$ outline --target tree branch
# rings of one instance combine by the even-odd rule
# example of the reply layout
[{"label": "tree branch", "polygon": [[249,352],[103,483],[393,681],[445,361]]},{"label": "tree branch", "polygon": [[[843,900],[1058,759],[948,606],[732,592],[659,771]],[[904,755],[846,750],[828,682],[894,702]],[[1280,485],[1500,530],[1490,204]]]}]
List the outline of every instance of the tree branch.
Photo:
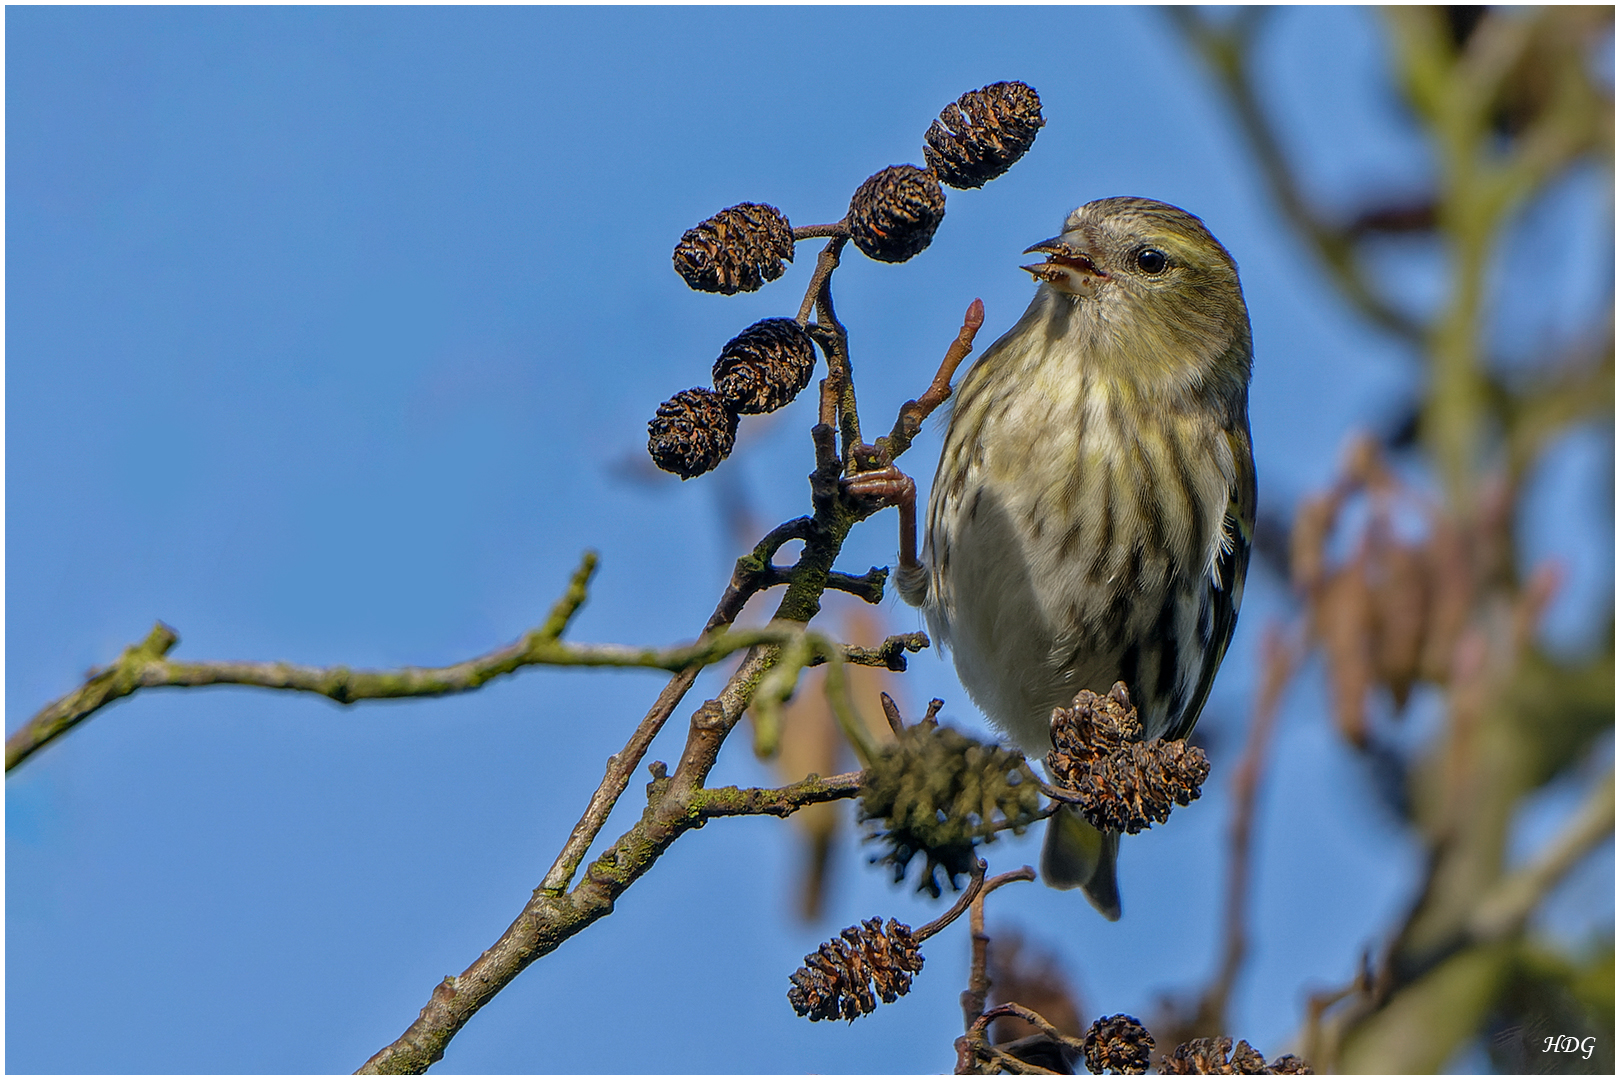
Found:
[{"label": "tree branch", "polygon": [[[802,632],[781,627],[710,633],[692,644],[663,649],[616,645],[562,643],[558,638],[586,598],[586,585],[596,566],[596,555],[588,554],[545,622],[514,643],[468,661],[440,668],[409,667],[385,671],[357,671],[344,666],[316,667],[278,662],[169,660],[166,655],[179,640],[175,631],[159,622],[145,640],[125,649],[111,667],[93,674],[82,687],[48,705],[6,741],[7,772],[105,706],[146,688],[234,685],[319,694],[345,705],[366,700],[440,696],[474,690],[491,680],[529,666],[626,667],[695,672],[735,652],[764,643],[780,643]],[[843,645],[814,635],[811,664],[821,664],[835,651],[848,662],[905,671],[904,654],[928,647],[926,634],[894,635],[875,649]],[[886,571],[876,568],[861,579],[829,574],[829,588],[840,584],[857,593],[881,590]],[[773,566],[752,574],[751,592],[791,580],[792,572]]]},{"label": "tree branch", "polygon": [[[772,621],[776,629],[749,650],[720,693],[693,712],[681,755],[671,775],[655,775],[641,819],[587,867],[581,881],[568,888],[585,850],[603,824],[648,743],[691,684],[696,672],[689,668],[670,683],[622,753],[610,761],[607,776],[550,873],[506,931],[460,975],[440,982],[412,1025],[362,1066],[362,1073],[419,1073],[442,1058],[447,1045],[474,1014],[531,964],[612,910],[618,896],[639,879],[681,834],[707,821],[700,808],[713,802],[703,785],[725,740],[755,696],[762,679],[776,664],[784,645],[806,640],[784,636],[783,623],[806,624],[820,609],[820,598],[833,572],[831,567],[850,529],[872,511],[840,492],[836,483],[838,459],[829,452],[835,433],[819,423],[811,432],[817,447],[817,468],[810,478],[815,515],[780,527],[750,555],[740,559],[727,592],[710,623],[711,630],[736,618],[748,589],[767,579],[770,553],[791,538],[803,539],[804,546]],[[822,655],[831,653],[822,637]]]},{"label": "tree branch", "polygon": [[794,227],[792,231],[794,241],[817,238],[830,237],[847,237],[851,233],[846,219],[831,223],[817,225]]},{"label": "tree branch", "polygon": [[1615,822],[1615,774],[1612,768],[1590,792],[1580,808],[1558,837],[1528,865],[1500,881],[1481,898],[1467,925],[1468,936],[1475,945],[1503,940],[1517,933],[1538,905],[1597,844],[1613,833]]},{"label": "tree branch", "polygon": [[[609,758],[603,779],[562,849],[537,890],[554,894],[565,890],[656,735],[693,684],[701,668],[691,667],[677,674],[661,692],[620,753]],[[772,560],[781,547],[792,540],[806,540],[816,535],[815,522],[809,517],[800,517],[774,527],[749,553],[738,558],[731,578],[704,628],[705,636],[733,623],[754,594],[768,586],[767,575],[774,568]]]},{"label": "tree branch", "polygon": [[723,787],[702,789],[694,795],[698,814],[704,819],[734,816],[767,815],[787,817],[806,806],[854,797],[859,794],[863,773],[849,772],[825,778],[813,774],[802,781],[776,789]]},{"label": "tree branch", "polygon": [[902,406],[890,434],[879,438],[876,445],[882,460],[891,463],[908,450],[926,418],[951,396],[954,373],[965,358],[971,353],[977,332],[982,328],[985,315],[982,299],[976,298],[968,307],[957,335],[948,348],[932,381],[920,398],[908,401]]},{"label": "tree branch", "polygon": [[[587,586],[599,562],[595,552],[587,552],[545,621],[512,644],[458,664],[436,668],[407,667],[390,671],[355,671],[345,666],[322,668],[278,662],[172,661],[166,655],[179,640],[176,631],[159,622],[143,642],[126,648],[112,665],[91,675],[83,686],[44,707],[6,741],[7,772],[108,704],[144,689],[168,686],[240,685],[315,693],[345,704],[364,699],[437,696],[472,690],[497,677],[531,665],[624,666],[665,667],[656,661],[668,658],[678,671],[679,650],[668,650],[662,658],[653,650],[626,649],[620,646],[564,645],[558,640],[587,597]],[[701,654],[703,645],[688,647]]]},{"label": "tree branch", "polygon": [[1343,296],[1370,321],[1411,344],[1421,342],[1424,330],[1420,323],[1395,308],[1373,291],[1358,261],[1351,232],[1328,224],[1311,206],[1271,124],[1257,98],[1249,73],[1249,52],[1263,9],[1248,9],[1250,16],[1234,20],[1232,28],[1215,27],[1208,17],[1189,8],[1170,7],[1165,10],[1190,47],[1206,62],[1229,103],[1272,195],[1284,215],[1318,255]]}]

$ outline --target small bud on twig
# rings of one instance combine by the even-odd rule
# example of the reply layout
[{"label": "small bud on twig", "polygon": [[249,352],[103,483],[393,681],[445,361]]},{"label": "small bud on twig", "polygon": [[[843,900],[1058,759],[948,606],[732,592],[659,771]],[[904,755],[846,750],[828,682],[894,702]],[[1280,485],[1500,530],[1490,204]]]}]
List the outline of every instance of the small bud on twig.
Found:
[{"label": "small bud on twig", "polygon": [[815,353],[812,338],[796,320],[789,318],[771,318],[756,322],[726,344],[713,367],[713,382],[715,389],[727,406],[739,414],[760,414],[772,412],[791,402],[809,383],[815,367]]},{"label": "small bud on twig", "polygon": [[894,263],[906,261],[928,246],[945,213],[945,196],[938,180],[931,171],[909,164],[888,167],[868,178],[857,190],[850,203],[848,219],[852,241],[862,253],[875,260]]},{"label": "small bud on twig", "polygon": [[693,388],[680,392],[659,406],[654,419],[649,422],[649,454],[660,469],[688,479],[714,469],[734,448],[738,418],[713,391],[706,388]]},{"label": "small bud on twig", "polygon": [[965,94],[944,109],[925,134],[925,159],[943,184],[960,189],[978,188],[1007,171],[1031,146],[1044,123],[1038,93],[1024,82],[999,82]]},{"label": "small bud on twig", "polygon": [[780,278],[785,271],[784,261],[793,260],[794,240],[792,227],[780,210],[765,204],[743,203],[723,210],[684,233],[673,253],[674,267],[691,289],[732,295],[740,291],[755,291],[765,283]]}]

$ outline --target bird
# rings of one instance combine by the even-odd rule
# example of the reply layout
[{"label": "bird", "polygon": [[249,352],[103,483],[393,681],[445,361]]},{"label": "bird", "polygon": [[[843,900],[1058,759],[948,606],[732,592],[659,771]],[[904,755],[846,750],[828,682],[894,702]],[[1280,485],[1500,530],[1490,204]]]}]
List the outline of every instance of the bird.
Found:
[{"label": "bird", "polygon": [[[1061,234],[1025,249],[1046,259],[1025,267],[1039,284],[1023,317],[979,357],[957,387],[928,504],[925,539],[913,558],[903,552],[896,584],[903,600],[921,609],[931,633],[949,649],[963,688],[994,726],[1031,757],[1050,751],[1050,715],[1084,689],[1103,694],[1117,681],[1125,682],[1148,740],[1185,738],[1195,726],[1233,633],[1241,602],[1256,512],[1256,482],[1247,405],[1253,359],[1252,330],[1234,259],[1198,217],[1167,203],[1135,196],[1090,201],[1067,215]],[[1118,832],[1100,832],[1067,805],[1049,819],[1040,862],[1042,880],[1059,889],[1079,888],[1105,919],[1119,919]]]}]

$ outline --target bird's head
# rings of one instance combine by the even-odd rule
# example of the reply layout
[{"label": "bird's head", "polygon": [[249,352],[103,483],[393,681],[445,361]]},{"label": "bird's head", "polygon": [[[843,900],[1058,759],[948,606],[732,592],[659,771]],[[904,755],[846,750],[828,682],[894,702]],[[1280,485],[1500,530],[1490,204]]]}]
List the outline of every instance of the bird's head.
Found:
[{"label": "bird's head", "polygon": [[1203,370],[1236,352],[1246,367],[1249,348],[1249,322],[1234,260],[1198,218],[1174,206],[1145,198],[1115,197],[1091,202],[1071,212],[1060,235],[1031,246],[1025,252],[1045,254],[1046,261],[1022,267],[1075,306],[1088,335],[1109,353],[1153,370],[1169,363]]}]

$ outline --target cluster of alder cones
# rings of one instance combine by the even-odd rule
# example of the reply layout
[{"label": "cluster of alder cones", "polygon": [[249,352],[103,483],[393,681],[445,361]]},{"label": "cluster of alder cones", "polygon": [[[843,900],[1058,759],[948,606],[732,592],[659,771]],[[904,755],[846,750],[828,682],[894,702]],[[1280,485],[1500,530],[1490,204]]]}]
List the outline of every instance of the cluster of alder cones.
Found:
[{"label": "cluster of alder cones", "polygon": [[[792,974],[788,998],[797,1013],[814,1021],[844,1019],[851,1022],[876,1010],[879,1001],[891,1003],[907,993],[924,964],[916,934],[904,923],[874,918],[848,928],[805,958],[805,965]],[[1092,1074],[1144,1074],[1150,1066],[1156,1041],[1139,1020],[1124,1013],[1097,1019],[1079,1039],[1051,1029],[1046,1040],[1037,1040],[1041,1062],[1055,1071],[1070,1072],[1081,1059]],[[1245,1041],[1222,1036],[1189,1040],[1157,1060],[1159,1074],[1206,1075],[1257,1075],[1308,1074],[1313,1071],[1307,1062],[1291,1054],[1269,1062]],[[967,1056],[984,1063],[976,1071],[998,1071],[996,1056],[980,1035],[977,1050],[970,1045]],[[1022,1052],[1038,1050],[1029,1045]]]},{"label": "cluster of alder cones", "polygon": [[[1024,82],[999,82],[965,94],[946,107],[925,133],[925,168],[910,164],[889,166],[870,177],[856,190],[844,219],[834,226],[795,231],[780,209],[761,203],[742,203],[723,210],[684,233],[672,256],[675,269],[692,289],[729,295],[753,291],[782,276],[793,257],[795,240],[816,236],[846,236],[866,256],[882,262],[903,262],[927,248],[945,213],[944,185],[962,189],[977,188],[1005,172],[1030,148],[1044,123],[1039,95]],[[727,343],[713,367],[713,386],[683,390],[661,404],[649,426],[649,453],[657,467],[688,480],[713,469],[733,451],[739,415],[770,413],[792,401],[810,382],[815,364],[814,342],[804,323],[792,317],[758,321]]]},{"label": "cluster of alder cones", "polygon": [[1185,806],[1198,797],[1211,767],[1203,751],[1181,739],[1144,742],[1142,726],[1124,683],[1117,682],[1106,696],[1080,690],[1069,707],[1054,710],[1050,722],[1053,749],[1045,758],[1051,779],[1075,795],[1080,813],[1097,828],[1133,834],[1166,821],[1174,804]]}]

